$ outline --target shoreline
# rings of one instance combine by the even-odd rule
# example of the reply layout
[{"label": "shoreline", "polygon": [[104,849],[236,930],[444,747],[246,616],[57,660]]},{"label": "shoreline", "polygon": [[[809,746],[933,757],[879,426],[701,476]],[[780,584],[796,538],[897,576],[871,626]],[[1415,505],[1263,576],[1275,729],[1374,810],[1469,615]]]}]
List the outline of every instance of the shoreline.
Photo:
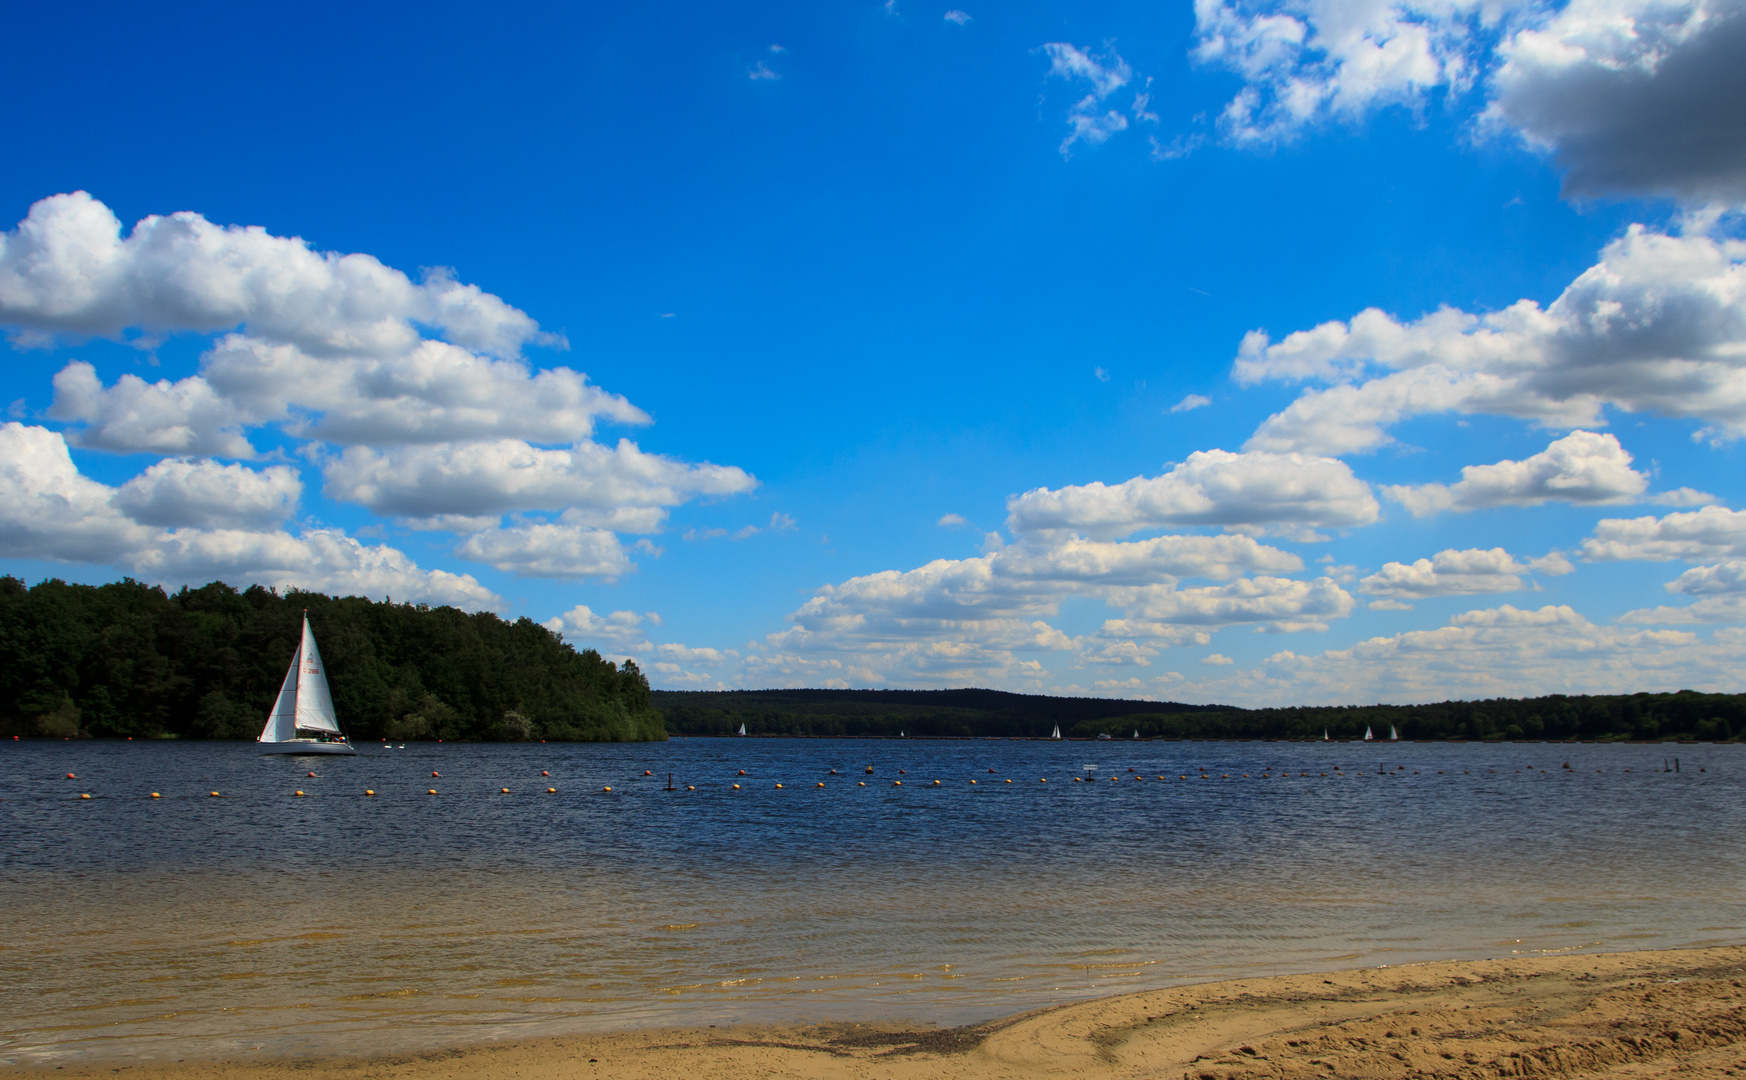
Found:
[{"label": "shoreline", "polygon": [[1062,1004],[956,1029],[841,1023],[662,1028],[496,1042],[420,1053],[350,1058],[294,1058],[133,1063],[123,1060],[0,1067],[0,1077],[60,1073],[63,1080],[132,1074],[172,1080],[463,1080],[514,1076],[519,1080],[573,1080],[578,1077],[808,1077],[820,1080],[992,1080],[1016,1077],[1184,1076],[1190,1080],[1332,1077],[1656,1076],[1677,1070],[1692,1080],[1746,1076],[1746,945],[1704,948],[1430,963],[1200,983]]}]

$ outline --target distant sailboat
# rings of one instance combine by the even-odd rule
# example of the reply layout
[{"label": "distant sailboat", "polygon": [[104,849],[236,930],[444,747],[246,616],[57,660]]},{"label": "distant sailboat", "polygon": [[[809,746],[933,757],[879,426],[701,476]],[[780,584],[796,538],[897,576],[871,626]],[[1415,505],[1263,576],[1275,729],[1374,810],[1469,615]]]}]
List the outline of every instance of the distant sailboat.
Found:
[{"label": "distant sailboat", "polygon": [[1329,736],[1328,729],[1324,728],[1324,733],[1322,741],[1331,741]]},{"label": "distant sailboat", "polygon": [[746,725],[742,723],[737,731],[737,735],[742,736],[747,735]]},{"label": "distant sailboat", "polygon": [[1139,740],[1140,736],[1136,728],[1132,737],[1135,740]]},{"label": "distant sailboat", "polygon": [[1398,741],[1399,736],[1395,727],[1391,723],[1389,739],[1391,741]]},{"label": "distant sailboat", "polygon": [[1062,736],[1058,725],[1054,725],[1051,736],[1049,738],[1052,740],[1060,740]]},{"label": "distant sailboat", "polygon": [[305,613],[300,644],[292,660],[277,700],[258,741],[264,754],[303,754],[352,755],[357,753],[340,730],[317,646]]},{"label": "distant sailboat", "polygon": [[1374,738],[1371,727],[1367,726],[1363,737],[1364,741],[1373,741]]}]

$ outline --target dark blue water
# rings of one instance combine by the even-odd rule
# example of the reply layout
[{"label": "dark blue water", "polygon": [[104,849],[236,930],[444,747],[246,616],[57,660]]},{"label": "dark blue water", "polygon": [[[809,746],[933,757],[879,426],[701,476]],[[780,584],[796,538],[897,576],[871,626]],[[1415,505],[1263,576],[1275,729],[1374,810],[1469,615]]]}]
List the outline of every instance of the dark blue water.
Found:
[{"label": "dark blue water", "polygon": [[262,757],[251,744],[22,742],[0,745],[0,882],[8,926],[0,950],[0,1037],[11,1061],[64,1055],[294,1053],[403,1049],[515,1034],[647,1024],[850,1017],[968,1021],[1082,996],[1207,978],[1519,953],[1746,941],[1746,746],[697,740],[631,746],[410,744],[366,747],[356,759]]}]

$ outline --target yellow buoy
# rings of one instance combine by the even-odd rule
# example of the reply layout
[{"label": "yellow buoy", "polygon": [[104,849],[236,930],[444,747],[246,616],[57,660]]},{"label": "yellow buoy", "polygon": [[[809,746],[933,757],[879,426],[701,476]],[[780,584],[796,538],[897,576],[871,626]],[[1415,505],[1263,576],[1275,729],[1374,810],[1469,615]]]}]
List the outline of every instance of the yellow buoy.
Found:
[{"label": "yellow buoy", "polygon": [[91,797],[89,793],[82,793],[80,796],[81,799],[89,800]]},{"label": "yellow buoy", "polygon": [[894,781],[893,786],[902,786],[902,780]]},{"label": "yellow buoy", "polygon": [[777,783],[773,786],[777,789],[780,789],[784,786],[780,783]]},{"label": "yellow buoy", "polygon": [[149,794],[151,798],[161,798],[160,793],[156,792],[153,792]]},{"label": "yellow buoy", "polygon": [[367,789],[364,793],[366,797],[372,797],[376,794],[372,789]]},{"label": "yellow buoy", "polygon": [[556,793],[556,789],[550,786],[547,790],[547,793]]},{"label": "yellow buoy", "polygon": [[500,792],[505,794],[510,793],[510,789],[506,788],[500,788]]},{"label": "yellow buoy", "polygon": [[864,781],[862,782],[858,782],[858,786],[866,786]]},{"label": "yellow buoy", "polygon": [[818,782],[816,786],[820,788],[826,787],[824,786],[826,785],[822,782]]},{"label": "yellow buoy", "polygon": [[300,790],[294,791],[294,797],[303,797],[305,793]]},{"label": "yellow buoy", "polygon": [[1013,782],[1010,778],[1005,780],[1005,782],[1009,784]]},{"label": "yellow buoy", "polygon": [[428,795],[434,795],[438,794],[437,789],[428,789]]},{"label": "yellow buoy", "polygon": [[220,792],[216,791],[209,792],[209,797],[220,797]]},{"label": "yellow buoy", "polygon": [[739,790],[741,786],[737,783],[732,785],[734,790]]},{"label": "yellow buoy", "polygon": [[695,785],[688,785],[687,788],[688,791],[692,791],[695,790]]},{"label": "yellow buoy", "polygon": [[1041,777],[1040,782],[1045,783],[1047,782],[1047,778],[1042,778]]},{"label": "yellow buoy", "polygon": [[976,785],[977,781],[973,779],[969,781],[972,785]]},{"label": "yellow buoy", "polygon": [[941,781],[937,780],[936,779],[933,783],[934,786],[939,786],[941,785]]},{"label": "yellow buoy", "polygon": [[605,786],[602,790],[609,793],[613,790],[610,786]]}]

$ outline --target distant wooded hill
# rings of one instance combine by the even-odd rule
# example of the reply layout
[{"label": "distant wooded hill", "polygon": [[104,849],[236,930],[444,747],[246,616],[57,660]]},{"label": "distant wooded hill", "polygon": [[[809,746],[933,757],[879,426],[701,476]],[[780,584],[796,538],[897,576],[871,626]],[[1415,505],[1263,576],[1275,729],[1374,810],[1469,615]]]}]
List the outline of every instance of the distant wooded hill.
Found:
[{"label": "distant wooded hill", "polygon": [[1367,726],[1383,739],[1394,724],[1403,739],[1727,739],[1746,732],[1746,695],[1679,693],[1454,701],[1422,705],[1381,705],[1243,710],[1231,707],[1012,694],[988,690],[904,691],[860,690],[768,690],[711,692],[655,691],[652,698],[672,735],[728,735],[744,724],[750,735],[973,737],[1046,737],[1057,724],[1066,737],[1130,737],[1136,730],[1142,737],[1284,739],[1361,738]]},{"label": "distant wooded hill", "polygon": [[257,586],[240,592],[221,582],[172,594],[132,581],[85,587],[50,579],[29,589],[15,577],[0,577],[0,732],[7,735],[253,738],[260,733],[299,641],[302,611],[307,608],[341,722],[352,738],[635,741],[665,739],[660,716],[651,706],[648,683],[632,661],[617,666],[592,650],[578,651],[527,617],[509,623],[492,614],[291,591],[281,595]]}]

